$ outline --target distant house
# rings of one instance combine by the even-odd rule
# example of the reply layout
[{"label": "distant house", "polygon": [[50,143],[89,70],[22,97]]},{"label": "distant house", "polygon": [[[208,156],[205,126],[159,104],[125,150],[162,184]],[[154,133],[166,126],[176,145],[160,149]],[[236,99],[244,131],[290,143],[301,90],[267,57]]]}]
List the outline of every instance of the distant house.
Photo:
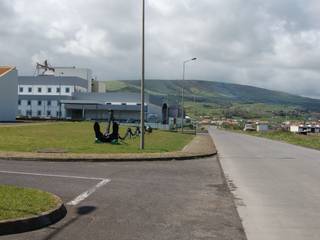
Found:
[{"label": "distant house", "polygon": [[259,132],[264,132],[269,131],[269,127],[267,123],[257,123],[256,126],[256,131]]},{"label": "distant house", "polygon": [[245,125],[245,126],[243,130],[244,131],[256,131],[256,129],[253,124],[249,123],[248,123],[246,124]]},{"label": "distant house", "polygon": [[16,119],[17,110],[18,104],[18,98],[17,89],[18,85],[17,80],[17,71],[15,67],[0,67],[0,121],[3,122],[15,121]]},{"label": "distant house", "polygon": [[290,128],[290,132],[301,134],[316,133],[320,133],[320,125],[291,125]]},{"label": "distant house", "polygon": [[305,133],[307,132],[307,128],[303,125],[291,125],[290,128],[290,132],[297,133]]}]

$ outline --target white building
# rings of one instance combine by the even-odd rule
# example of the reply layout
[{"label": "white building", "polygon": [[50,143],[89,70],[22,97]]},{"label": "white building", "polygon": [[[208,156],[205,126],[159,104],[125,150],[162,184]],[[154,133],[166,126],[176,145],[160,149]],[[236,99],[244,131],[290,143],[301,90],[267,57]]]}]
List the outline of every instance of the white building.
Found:
[{"label": "white building", "polygon": [[[119,121],[123,122],[128,121],[139,121],[140,117],[140,94],[134,93],[92,93],[88,91],[88,81],[78,77],[72,77],[48,75],[40,75],[35,77],[29,76],[22,76],[18,78],[18,92],[19,96],[18,107],[18,116],[24,118],[44,118],[48,119],[53,118],[71,119],[78,120],[104,120],[108,118],[109,110],[113,110],[115,118]],[[162,116],[161,107],[151,102],[146,95],[146,120],[159,122]]]},{"label": "white building", "polygon": [[39,76],[24,76],[18,77],[18,93],[19,97],[18,104],[18,116],[22,117],[26,117],[53,118],[65,118],[66,114],[65,110],[61,103],[62,100],[66,100],[72,98],[73,93],[78,92],[88,92],[88,81],[77,77],[67,77],[63,76],[59,77],[47,75],[41,75]]},{"label": "white building", "polygon": [[0,121],[16,121],[17,105],[18,100],[17,87],[18,83],[17,82],[17,71],[15,67],[0,67]]},{"label": "white building", "polygon": [[290,132],[302,134],[315,133],[320,133],[320,126],[318,125],[313,125],[310,124],[306,125],[291,125],[290,128]]},{"label": "white building", "polygon": [[74,66],[72,67],[54,67],[54,70],[53,75],[57,77],[76,77],[81,78],[87,81],[88,85],[87,86],[88,92],[91,92],[92,82],[93,77],[92,74],[92,70],[87,68],[78,68]]}]

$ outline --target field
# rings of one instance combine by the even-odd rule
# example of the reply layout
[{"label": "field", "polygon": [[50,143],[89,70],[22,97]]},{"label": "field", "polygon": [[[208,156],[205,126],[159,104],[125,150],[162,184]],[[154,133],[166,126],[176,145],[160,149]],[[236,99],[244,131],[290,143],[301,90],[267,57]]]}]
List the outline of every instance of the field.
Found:
[{"label": "field", "polygon": [[[139,153],[139,137],[131,139],[127,139],[123,142],[117,145],[107,144],[99,144],[95,143],[95,139],[92,122],[65,122],[63,123],[51,123],[35,125],[7,126],[0,126],[0,151],[34,152],[39,152],[51,151],[75,153]],[[193,139],[193,135],[156,130],[155,130],[150,134],[146,134],[146,146],[144,152],[167,152],[180,150]],[[124,136],[126,129],[125,127],[120,127],[120,135]],[[104,129],[106,124],[102,123],[101,128]]]},{"label": "field", "polygon": [[263,137],[275,140],[283,141],[289,143],[306,147],[320,150],[320,135],[315,136],[317,135],[312,136],[308,135],[309,136],[304,135],[294,134],[289,132],[277,131],[272,131],[264,133],[252,132],[245,132],[248,134],[260,137]]},{"label": "field", "polygon": [[37,215],[43,212],[45,212],[56,207],[57,203],[55,198],[51,194],[34,189],[22,188],[12,186],[8,186],[0,185],[0,221],[9,219],[22,218]]}]

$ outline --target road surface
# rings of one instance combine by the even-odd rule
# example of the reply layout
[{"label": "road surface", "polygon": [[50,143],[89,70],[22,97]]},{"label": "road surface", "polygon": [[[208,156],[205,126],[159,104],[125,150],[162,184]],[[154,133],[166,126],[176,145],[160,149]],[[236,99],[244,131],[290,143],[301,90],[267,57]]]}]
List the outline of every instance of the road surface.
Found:
[{"label": "road surface", "polygon": [[210,133],[214,140],[219,153],[220,162],[227,178],[231,189],[233,189],[240,217],[242,218],[245,231],[249,240],[282,240],[286,239],[295,240],[320,240],[320,151],[305,148],[280,142],[250,136],[242,134],[228,132],[211,128]]},{"label": "road surface", "polygon": [[33,187],[52,192],[60,196],[67,205],[68,213],[66,217],[56,224],[43,229],[26,233],[4,236],[0,236],[0,240],[49,240],[54,239],[107,240],[185,240],[206,239],[229,240],[244,240],[245,236],[232,196],[228,189],[223,177],[219,163],[216,157],[212,158],[184,161],[150,162],[92,163],[76,162],[65,163],[61,162],[44,162],[0,161],[0,184],[10,184],[28,187]]}]

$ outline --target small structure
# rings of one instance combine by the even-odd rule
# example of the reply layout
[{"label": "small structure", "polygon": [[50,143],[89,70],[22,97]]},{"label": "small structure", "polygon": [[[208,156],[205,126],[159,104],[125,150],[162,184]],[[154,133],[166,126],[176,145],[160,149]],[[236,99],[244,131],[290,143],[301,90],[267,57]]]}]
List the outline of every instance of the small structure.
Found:
[{"label": "small structure", "polygon": [[317,133],[320,133],[320,125],[310,125],[312,124],[306,125],[303,124],[299,125],[291,125],[290,128],[290,132],[296,133],[299,134]]},{"label": "small structure", "polygon": [[243,130],[244,131],[256,131],[256,129],[253,124],[249,123],[248,123],[246,124],[245,125],[245,126]]},{"label": "small structure", "polygon": [[269,128],[268,123],[258,122],[256,125],[256,131],[259,132],[265,132],[269,131]]},{"label": "small structure", "polygon": [[0,67],[0,121],[5,122],[15,121],[16,119],[18,103],[18,95],[17,90],[18,86],[17,77],[17,71],[15,67]]}]

